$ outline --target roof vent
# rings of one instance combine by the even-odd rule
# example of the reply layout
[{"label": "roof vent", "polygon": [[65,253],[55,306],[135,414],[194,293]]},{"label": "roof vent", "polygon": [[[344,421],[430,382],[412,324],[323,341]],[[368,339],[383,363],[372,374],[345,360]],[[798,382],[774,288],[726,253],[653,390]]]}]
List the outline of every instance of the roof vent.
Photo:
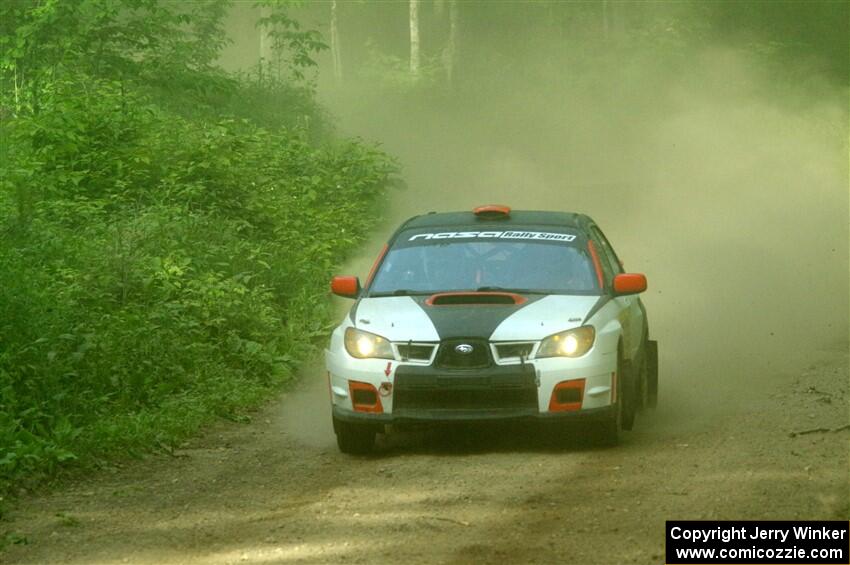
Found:
[{"label": "roof vent", "polygon": [[473,209],[473,213],[479,218],[484,219],[505,219],[509,217],[511,210],[510,206],[500,205],[486,205],[484,206],[480,206]]}]

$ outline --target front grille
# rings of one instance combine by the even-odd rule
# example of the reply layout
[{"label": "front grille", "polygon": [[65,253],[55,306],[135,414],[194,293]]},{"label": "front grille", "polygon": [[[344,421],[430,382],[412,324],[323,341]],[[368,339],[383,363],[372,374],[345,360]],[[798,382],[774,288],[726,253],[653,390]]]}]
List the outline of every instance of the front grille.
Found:
[{"label": "front grille", "polygon": [[537,400],[536,391],[530,390],[495,389],[487,390],[437,390],[410,391],[396,392],[395,405],[395,411],[400,412],[405,409],[471,410],[492,410],[516,408],[536,407]]},{"label": "front grille", "polygon": [[489,366],[491,362],[489,351],[489,346],[487,342],[478,340],[461,340],[447,340],[442,342],[439,348],[436,359],[436,366],[441,368],[456,369],[470,369],[485,368]]},{"label": "front grille", "polygon": [[582,390],[577,388],[561,388],[555,390],[557,402],[561,404],[574,403],[582,403]]},{"label": "front grille", "polygon": [[358,404],[373,405],[377,403],[377,399],[375,391],[371,390],[355,389],[352,392],[352,400],[353,404],[357,405]]},{"label": "front grille", "polygon": [[534,346],[534,342],[526,342],[522,343],[516,343],[496,344],[495,347],[499,361],[518,361],[522,358],[528,359]]},{"label": "front grille", "polygon": [[399,367],[395,377],[393,411],[401,415],[407,410],[507,410],[521,408],[535,409],[537,405],[537,391],[533,370],[527,369],[488,375],[470,374],[466,373],[444,374],[431,370],[425,370],[418,372],[412,368]]},{"label": "front grille", "polygon": [[435,346],[428,344],[399,344],[397,347],[400,357],[405,361],[430,361]]}]

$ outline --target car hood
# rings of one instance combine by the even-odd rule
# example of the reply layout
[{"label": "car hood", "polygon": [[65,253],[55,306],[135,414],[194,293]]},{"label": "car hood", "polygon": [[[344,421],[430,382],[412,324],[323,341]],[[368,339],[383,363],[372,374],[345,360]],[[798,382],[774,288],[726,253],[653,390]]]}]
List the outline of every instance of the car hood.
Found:
[{"label": "car hood", "polygon": [[587,314],[600,298],[599,296],[583,296],[549,295],[524,307],[504,320],[495,330],[489,338],[494,341],[538,340],[558,332],[567,330],[581,325]]},{"label": "car hood", "polygon": [[595,303],[599,300],[599,296],[576,296],[558,295],[534,296],[528,295],[528,301],[520,305],[466,305],[432,306],[425,303],[426,297],[382,297],[361,299],[354,310],[353,322],[356,327],[382,336],[392,341],[436,341],[455,338],[479,338],[497,341],[538,340],[557,332],[579,326]]},{"label": "car hood", "polygon": [[434,325],[423,308],[411,296],[397,297],[364,298],[359,301],[354,312],[354,323],[357,328],[378,334],[392,341],[439,341],[440,337]]}]

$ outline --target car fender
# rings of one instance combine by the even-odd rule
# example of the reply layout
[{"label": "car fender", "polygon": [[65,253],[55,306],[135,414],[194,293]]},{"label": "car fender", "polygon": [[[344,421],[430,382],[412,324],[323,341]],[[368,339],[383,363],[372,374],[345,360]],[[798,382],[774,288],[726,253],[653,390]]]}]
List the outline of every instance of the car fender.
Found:
[{"label": "car fender", "polygon": [[600,354],[605,355],[617,355],[618,345],[622,338],[623,332],[623,327],[618,315],[618,304],[614,301],[610,301],[595,313],[590,320],[596,331],[596,341],[593,348],[598,349]]}]

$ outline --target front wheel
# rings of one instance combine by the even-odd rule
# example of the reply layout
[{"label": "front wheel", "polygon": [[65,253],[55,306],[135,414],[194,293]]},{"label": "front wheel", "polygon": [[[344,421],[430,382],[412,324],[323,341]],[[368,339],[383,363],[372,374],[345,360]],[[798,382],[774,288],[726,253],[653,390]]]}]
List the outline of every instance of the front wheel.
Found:
[{"label": "front wheel", "polygon": [[624,375],[623,371],[624,363],[621,355],[618,351],[618,361],[616,371],[615,395],[616,401],[611,415],[601,422],[594,424],[593,431],[593,437],[596,443],[606,446],[614,446],[618,444],[620,439],[620,431],[624,428],[623,421],[625,404],[623,394],[624,388]]},{"label": "front wheel", "polygon": [[341,421],[334,418],[334,429],[336,434],[337,444],[339,449],[342,453],[360,455],[369,454],[372,450],[374,445],[376,434],[376,429],[372,426]]},{"label": "front wheel", "polygon": [[594,428],[596,442],[602,445],[612,446],[619,443],[621,430],[631,430],[634,424],[637,400],[636,379],[630,364],[622,358],[622,352],[618,352],[618,357],[616,377],[616,401],[612,414],[602,422],[596,424]]},{"label": "front wheel", "polygon": [[619,404],[615,409],[615,413],[610,417],[599,423],[595,424],[591,434],[595,443],[605,446],[614,446],[618,444],[620,439],[620,433],[621,425]]}]

